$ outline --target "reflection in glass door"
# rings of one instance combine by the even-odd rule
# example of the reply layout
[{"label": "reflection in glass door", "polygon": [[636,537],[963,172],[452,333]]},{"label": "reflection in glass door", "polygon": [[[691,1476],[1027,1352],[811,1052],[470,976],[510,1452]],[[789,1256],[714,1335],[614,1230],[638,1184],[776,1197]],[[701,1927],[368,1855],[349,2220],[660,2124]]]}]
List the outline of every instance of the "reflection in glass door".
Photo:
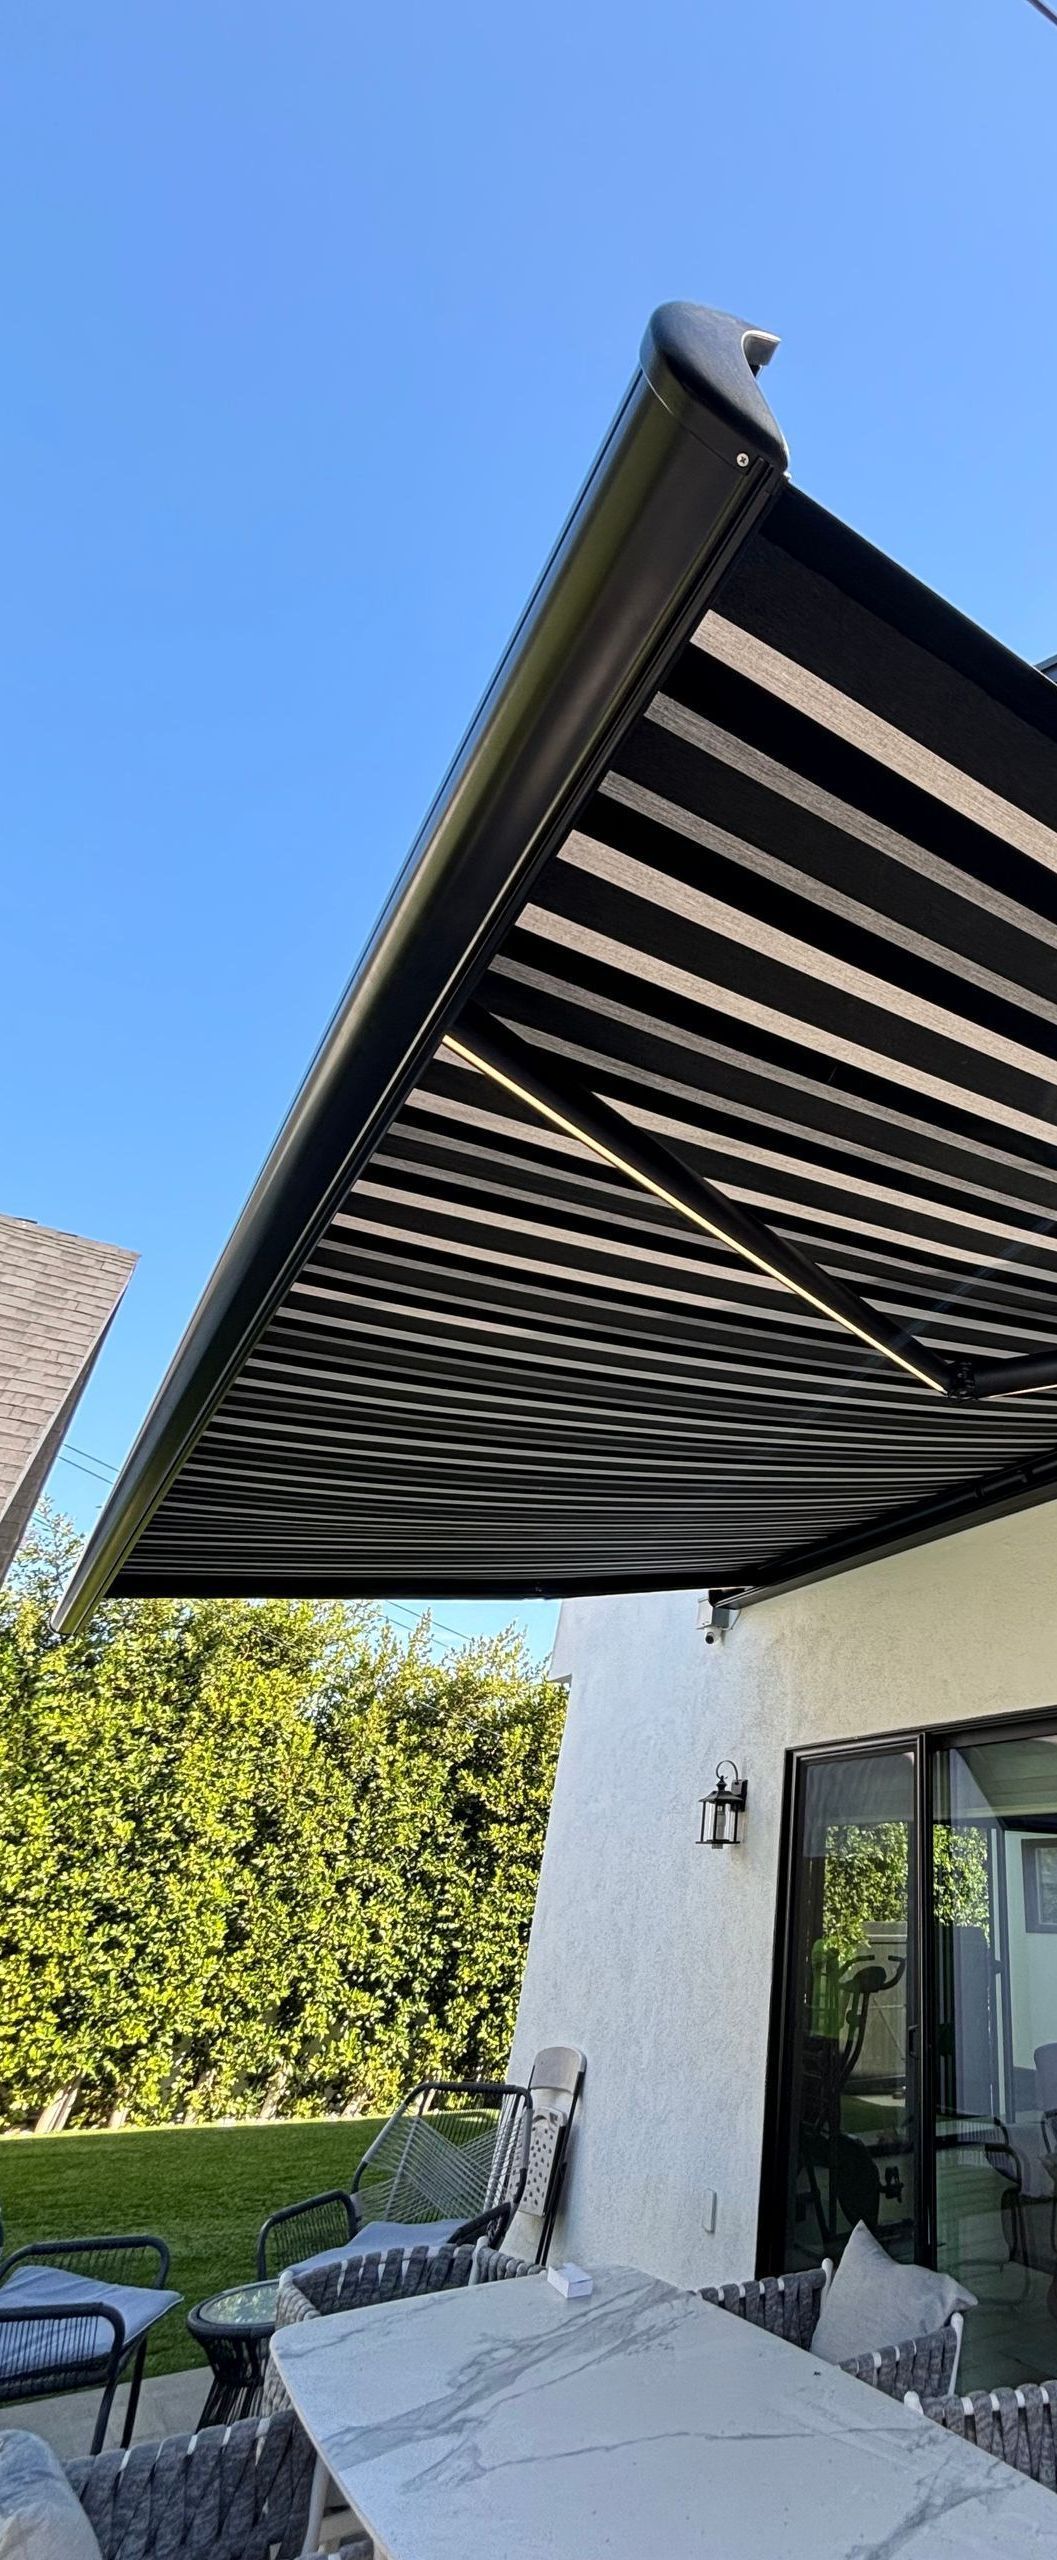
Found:
[{"label": "reflection in glass door", "polygon": [[784,2127],[781,2149],[785,2175],[784,2234],[778,2263],[791,2270],[839,2254],[851,2229],[862,2220],[895,2258],[917,2256],[917,1953],[914,1920],[917,1866],[915,1752],[897,1747],[804,1760],[800,1765],[795,1834]]},{"label": "reflection in glass door", "polygon": [[796,1766],[779,2040],[780,2068],[763,2215],[763,2264],[774,2272],[839,2256],[851,2228],[861,2219],[894,2257],[938,2263],[979,2298],[966,2324],[961,2376],[967,2390],[1057,2375],[1057,1714],[1048,1720],[802,1756]]},{"label": "reflection in glass door", "polygon": [[932,1773],[936,1996],[935,2151],[937,2260],[975,2291],[980,2305],[967,2322],[963,2374],[966,2389],[1050,2378],[1057,2370],[1057,1807],[1057,1735],[1037,1731],[936,1746]]}]

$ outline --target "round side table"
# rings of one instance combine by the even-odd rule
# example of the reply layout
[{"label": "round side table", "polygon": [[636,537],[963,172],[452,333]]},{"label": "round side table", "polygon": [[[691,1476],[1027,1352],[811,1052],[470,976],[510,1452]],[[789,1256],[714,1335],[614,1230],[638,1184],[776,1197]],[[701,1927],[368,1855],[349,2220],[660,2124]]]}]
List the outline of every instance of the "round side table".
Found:
[{"label": "round side table", "polygon": [[188,2332],[205,2353],[213,2376],[198,2425],[223,2425],[257,2413],[260,2402],[268,2343],[274,2331],[279,2278],[228,2287],[191,2308],[186,2315]]}]

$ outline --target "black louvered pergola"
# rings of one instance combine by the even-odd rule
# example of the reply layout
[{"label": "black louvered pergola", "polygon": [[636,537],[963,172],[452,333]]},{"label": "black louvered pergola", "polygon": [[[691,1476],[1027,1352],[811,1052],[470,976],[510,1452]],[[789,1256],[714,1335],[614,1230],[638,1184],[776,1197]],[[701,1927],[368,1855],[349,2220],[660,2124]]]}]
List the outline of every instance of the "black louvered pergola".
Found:
[{"label": "black louvered pergola", "polygon": [[61,1618],[73,1627],[105,1592],[515,1595],[689,1586],[754,1597],[1057,1493],[1057,690],[788,483],[783,445],[755,377],[773,342],[714,314],[668,305],[647,331],[642,366],[74,1577]]}]

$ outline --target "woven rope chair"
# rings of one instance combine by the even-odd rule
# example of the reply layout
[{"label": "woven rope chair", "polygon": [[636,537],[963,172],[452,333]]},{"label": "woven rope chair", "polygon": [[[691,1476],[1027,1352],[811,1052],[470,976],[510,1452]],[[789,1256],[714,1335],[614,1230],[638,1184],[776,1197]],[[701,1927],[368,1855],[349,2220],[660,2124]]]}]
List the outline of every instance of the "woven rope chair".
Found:
[{"label": "woven rope chair", "polygon": [[535,2264],[497,2249],[478,2246],[475,2255],[475,2267],[473,2279],[475,2283],[497,2282],[511,2280],[538,2273],[539,2269]]},{"label": "woven rope chair", "polygon": [[[702,2290],[700,2298],[802,2348],[810,2349],[833,2266],[826,2260],[816,2269]],[[892,2397],[903,2398],[911,2391],[932,2395],[950,2393],[956,2378],[962,2335],[962,2316],[956,2313],[942,2329],[843,2361],[841,2369]]]},{"label": "woven rope chair", "polygon": [[[91,2445],[94,2454],[104,2443],[115,2391],[123,2374],[131,2380],[121,2443],[129,2445],[135,2422],[151,2326],[181,2299],[167,2290],[170,2258],[167,2244],[157,2236],[136,2233],[33,2242],[0,2258],[0,2401],[6,2404],[98,2388],[101,2394]],[[80,2296],[48,2288],[53,2273],[76,2278]],[[136,2303],[125,2297],[134,2291],[144,2308],[141,2323],[134,2325]],[[110,2288],[122,2289],[115,2300]]]},{"label": "woven rope chair", "polygon": [[830,2273],[829,2263],[801,2273],[738,2284],[734,2283],[701,2290],[701,2299],[805,2349],[810,2346]]},{"label": "woven rope chair", "polygon": [[910,2389],[906,2397],[925,2417],[1052,2490],[1057,2489],[1057,2379],[1046,2383],[1011,2387],[959,2396],[927,2396]]},{"label": "woven rope chair", "polygon": [[498,2247],[518,2206],[525,2185],[533,2127],[531,2091],[508,2083],[421,2083],[405,2099],[362,2156],[349,2191],[334,2189],[277,2211],[262,2226],[258,2240],[258,2273],[262,2278],[356,2241],[356,2234],[370,2224],[416,2226],[443,2223],[442,2238],[471,2242],[482,2236]]},{"label": "woven rope chair", "polygon": [[[303,2551],[314,2468],[314,2452],[298,2422],[288,2413],[240,2421],[225,2429],[213,2429],[68,2463],[65,2470],[100,2543],[103,2560],[292,2560]],[[342,2560],[373,2560],[370,2538],[358,2537],[342,2545]],[[339,2560],[332,2548],[327,2560]]]}]

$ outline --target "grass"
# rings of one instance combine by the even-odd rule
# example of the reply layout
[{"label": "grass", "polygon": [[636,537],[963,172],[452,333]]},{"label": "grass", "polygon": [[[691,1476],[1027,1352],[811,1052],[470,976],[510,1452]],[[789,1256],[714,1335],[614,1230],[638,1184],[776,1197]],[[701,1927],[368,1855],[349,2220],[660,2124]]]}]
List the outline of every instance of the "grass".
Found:
[{"label": "grass", "polygon": [[204,2362],[184,2327],[185,2309],[222,2286],[254,2275],[257,2229],[271,2210],[336,2185],[348,2187],[356,2164],[378,2128],[377,2120],[359,2119],[80,2134],[0,2139],[0,2198],[6,2251],[31,2241],[136,2231],[155,2233],[169,2243],[172,2261],[169,2281],[185,2302],[152,2332],[146,2372],[160,2374]]}]

